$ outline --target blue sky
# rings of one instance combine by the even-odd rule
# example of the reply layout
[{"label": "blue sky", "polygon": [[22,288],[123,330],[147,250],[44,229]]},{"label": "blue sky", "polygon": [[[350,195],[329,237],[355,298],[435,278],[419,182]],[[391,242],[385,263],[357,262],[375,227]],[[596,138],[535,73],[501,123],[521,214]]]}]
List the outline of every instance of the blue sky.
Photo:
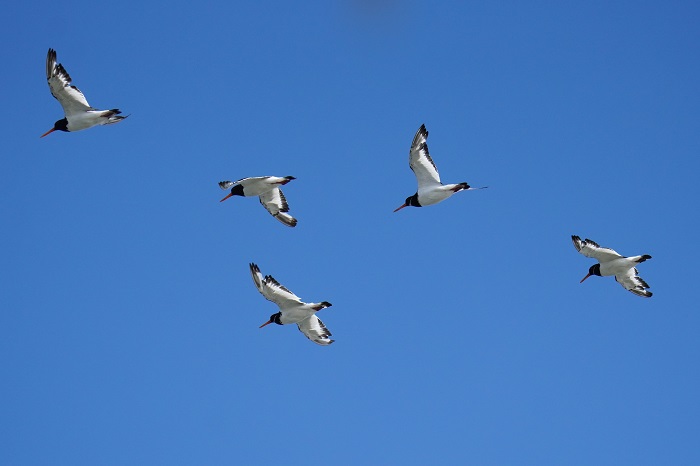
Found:
[{"label": "blue sky", "polygon": [[[9,465],[238,464],[568,464],[698,464],[699,317],[694,288],[698,226],[700,123],[698,6],[692,2],[494,2],[344,1],[149,4],[129,1],[97,2],[14,4],[0,27],[6,83],[0,175],[2,232],[0,311],[0,463]],[[319,313],[337,341],[329,347],[314,346],[292,326],[257,328],[277,309],[256,291],[247,268],[251,261],[307,301],[330,301],[334,306]],[[38,138],[64,115],[45,84],[44,60],[50,46],[94,107],[119,108],[131,117],[118,125]],[[391,213],[417,188],[407,158],[411,138],[423,122],[430,132],[429,147],[444,181],[490,186],[488,190],[460,193],[440,205]],[[644,300],[622,289],[611,277],[578,282],[594,262],[576,253],[569,236],[588,237],[625,255],[650,254],[654,258],[638,267],[655,296]],[[271,218],[254,199],[235,198],[222,203],[217,181],[261,175],[296,176],[284,191],[299,225],[290,230]]]}]

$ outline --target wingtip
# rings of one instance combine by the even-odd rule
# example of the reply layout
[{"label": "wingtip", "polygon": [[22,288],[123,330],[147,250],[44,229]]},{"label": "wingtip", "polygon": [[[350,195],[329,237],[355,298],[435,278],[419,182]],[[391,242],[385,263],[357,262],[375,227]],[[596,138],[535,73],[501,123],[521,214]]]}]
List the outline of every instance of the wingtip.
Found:
[{"label": "wingtip", "polygon": [[46,60],[46,75],[48,81],[53,75],[56,62],[56,51],[49,47]]},{"label": "wingtip", "polygon": [[272,216],[279,221],[284,225],[293,228],[297,226],[298,220],[286,213],[289,209],[278,212]]},{"label": "wingtip", "polygon": [[642,297],[649,298],[653,296],[653,294],[651,291],[645,290],[630,290],[632,293],[638,296]]},{"label": "wingtip", "polygon": [[576,250],[580,252],[582,246],[582,242],[579,236],[575,235],[572,235],[571,238]]},{"label": "wingtip", "polygon": [[[415,134],[411,147],[420,150],[423,148],[422,145],[419,148],[417,145],[421,139],[426,140],[428,136],[428,132],[425,126],[425,124],[422,124]],[[422,144],[426,144],[423,140]]]}]

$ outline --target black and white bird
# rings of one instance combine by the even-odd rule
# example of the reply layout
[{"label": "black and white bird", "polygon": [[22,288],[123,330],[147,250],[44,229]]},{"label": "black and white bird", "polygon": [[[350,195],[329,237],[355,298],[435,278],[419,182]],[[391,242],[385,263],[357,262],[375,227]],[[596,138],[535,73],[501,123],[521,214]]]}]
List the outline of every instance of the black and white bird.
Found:
[{"label": "black and white bird", "polygon": [[621,284],[625,289],[639,296],[646,297],[652,297],[652,292],[648,291],[649,286],[642,278],[638,276],[638,272],[635,266],[651,258],[651,255],[642,255],[629,257],[625,257],[611,249],[602,247],[590,239],[581,240],[578,236],[572,235],[572,240],[574,245],[578,252],[587,257],[596,259],[599,263],[594,265],[589,268],[589,273],[579,282],[581,283],[589,277],[593,275],[600,276],[609,276],[614,275],[617,282]]},{"label": "black and white bird", "polygon": [[324,301],[320,303],[303,303],[299,297],[280,284],[270,274],[264,277],[256,264],[250,262],[250,269],[253,280],[258,290],[264,297],[278,306],[281,311],[270,316],[269,320],[260,326],[260,328],[272,323],[282,325],[296,323],[300,331],[313,342],[324,346],[329,345],[335,341],[330,339],[331,334],[320,319],[315,314],[320,310],[331,306],[330,302]]},{"label": "black and white bird", "polygon": [[73,132],[97,126],[118,123],[127,117],[117,116],[121,113],[119,109],[99,110],[90,106],[81,91],[75,86],[71,85],[71,77],[62,65],[56,62],[56,51],[50,48],[47,55],[46,64],[46,74],[49,87],[52,94],[59,102],[64,109],[65,117],[55,122],[54,127],[45,133],[41,137],[45,136],[56,130],[67,132]]},{"label": "black and white bird", "polygon": [[232,192],[219,201],[222,202],[231,197],[236,195],[241,196],[259,196],[260,202],[271,215],[285,225],[294,228],[297,224],[297,219],[288,214],[289,208],[287,201],[279,186],[285,185],[296,178],[290,176],[284,177],[266,176],[264,177],[253,177],[245,178],[235,181],[222,181],[218,183],[222,190],[229,190]]},{"label": "black and white bird", "polygon": [[472,188],[468,183],[464,182],[456,184],[442,184],[435,164],[429,154],[427,143],[428,132],[423,124],[418,130],[415,135],[409,153],[409,165],[416,177],[418,184],[418,191],[413,195],[408,197],[403,205],[394,210],[394,212],[408,206],[420,207],[436,204],[450,197],[457,192],[464,190],[470,190],[483,189],[487,187]]}]

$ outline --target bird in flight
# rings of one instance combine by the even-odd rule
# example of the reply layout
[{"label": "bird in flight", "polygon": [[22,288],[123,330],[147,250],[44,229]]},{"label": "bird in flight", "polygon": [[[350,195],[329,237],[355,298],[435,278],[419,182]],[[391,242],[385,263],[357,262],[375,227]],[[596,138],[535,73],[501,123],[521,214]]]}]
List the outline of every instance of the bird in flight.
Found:
[{"label": "bird in flight", "polygon": [[625,257],[611,249],[602,247],[590,239],[581,240],[578,236],[572,235],[572,240],[576,250],[585,256],[596,259],[599,263],[595,264],[589,268],[589,273],[579,282],[581,283],[591,276],[615,276],[615,280],[619,283],[627,290],[639,296],[646,297],[652,297],[652,292],[648,291],[649,286],[642,278],[638,276],[636,265],[652,258],[650,255],[641,255],[629,257]]},{"label": "bird in flight", "polygon": [[483,189],[487,187],[473,188],[466,182],[445,185],[441,183],[437,168],[429,153],[427,143],[428,132],[424,124],[418,130],[415,135],[409,153],[409,165],[416,177],[418,184],[418,189],[416,193],[408,197],[403,205],[394,210],[394,213],[408,206],[421,207],[436,204],[450,197],[457,192],[465,190]]},{"label": "bird in flight", "polygon": [[271,315],[269,320],[261,325],[260,328],[272,323],[282,325],[296,323],[300,331],[313,342],[323,346],[329,345],[335,341],[330,339],[331,333],[315,313],[332,305],[326,301],[318,303],[305,303],[297,296],[278,282],[270,275],[263,277],[258,266],[250,262],[250,269],[253,280],[258,290],[264,297],[278,306],[280,311]]},{"label": "bird in flight", "polygon": [[220,188],[224,190],[230,190],[229,194],[219,201],[222,202],[233,196],[259,196],[260,202],[271,215],[285,225],[294,228],[297,224],[297,219],[288,214],[289,208],[287,201],[279,186],[285,185],[296,178],[292,176],[281,177],[269,176],[262,177],[253,177],[245,178],[235,181],[223,181],[219,182]]},{"label": "bird in flight", "polygon": [[90,128],[94,126],[114,124],[123,120],[128,117],[120,116],[120,109],[99,110],[90,106],[82,92],[75,86],[71,85],[71,77],[62,65],[56,62],[56,51],[50,48],[47,55],[46,64],[46,74],[49,87],[52,94],[59,102],[63,108],[65,117],[55,122],[54,127],[42,135],[42,138],[57,130],[67,132],[72,132]]}]

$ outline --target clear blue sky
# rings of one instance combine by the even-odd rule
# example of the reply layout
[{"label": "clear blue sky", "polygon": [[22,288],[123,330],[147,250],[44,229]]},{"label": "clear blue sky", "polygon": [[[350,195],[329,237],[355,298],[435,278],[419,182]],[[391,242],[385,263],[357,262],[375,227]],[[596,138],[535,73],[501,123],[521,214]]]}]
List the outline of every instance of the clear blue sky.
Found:
[{"label": "clear blue sky", "polygon": [[[146,3],[127,0],[116,2],[15,2],[4,14],[0,30],[5,88],[0,128],[4,145],[0,159],[2,246],[0,254],[0,463],[4,465],[456,464],[619,465],[699,464],[700,308],[694,295],[697,259],[700,129],[700,12],[696,2],[444,2],[347,0],[296,2]],[[292,326],[257,328],[277,309],[256,291],[247,268],[251,261],[307,301],[330,301],[334,306],[319,313],[337,341],[329,347],[314,346]],[[64,115],[45,84],[44,61],[51,46],[92,106],[119,109],[132,116],[119,125],[39,137]],[[410,141],[422,122],[430,130],[429,147],[444,181],[488,185],[489,190],[460,193],[440,205],[391,213],[417,188],[407,160]],[[594,262],[576,253],[569,236],[588,237],[625,255],[652,254],[638,269],[655,295],[646,300],[623,290],[611,277],[578,282]],[[290,230],[271,218],[254,199],[235,198],[222,203],[217,181],[261,175],[296,176],[284,191],[299,225]]]}]

